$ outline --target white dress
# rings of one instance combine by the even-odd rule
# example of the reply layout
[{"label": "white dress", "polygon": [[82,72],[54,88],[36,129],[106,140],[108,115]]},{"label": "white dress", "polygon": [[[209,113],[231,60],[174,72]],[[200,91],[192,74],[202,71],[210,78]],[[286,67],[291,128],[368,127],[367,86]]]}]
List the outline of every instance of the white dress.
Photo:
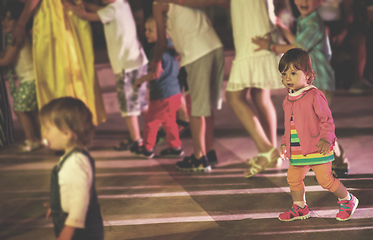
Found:
[{"label": "white dress", "polygon": [[262,50],[254,53],[257,46],[251,42],[252,37],[263,36],[270,32],[273,32],[272,37],[276,42],[277,34],[274,27],[275,20],[273,0],[231,0],[231,11],[233,30],[234,41],[236,52],[236,56],[232,66],[229,81],[227,85],[227,91],[239,91],[244,89],[253,87],[263,89],[276,89],[283,88],[281,80],[281,76],[278,70],[279,56],[267,50]]}]

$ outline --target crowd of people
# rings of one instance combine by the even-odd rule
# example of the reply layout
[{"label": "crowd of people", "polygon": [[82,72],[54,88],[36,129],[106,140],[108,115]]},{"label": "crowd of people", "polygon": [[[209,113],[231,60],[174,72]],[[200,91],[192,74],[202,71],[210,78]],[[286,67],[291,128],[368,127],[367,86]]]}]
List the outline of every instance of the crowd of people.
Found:
[{"label": "crowd of people", "polygon": [[[245,173],[248,179],[268,167],[276,165],[279,159],[289,159],[288,181],[293,199],[292,208],[279,216],[281,222],[309,218],[303,180],[309,169],[313,170],[320,185],[337,195],[340,208],[336,220],[349,221],[359,202],[335,176],[336,169],[347,172],[343,151],[334,134],[335,128],[329,107],[335,89],[338,70],[345,62],[334,56],[334,50],[353,62],[353,81],[349,83],[350,92],[357,93],[371,87],[367,79],[373,75],[365,66],[371,64],[370,54],[366,54],[365,41],[371,37],[367,32],[373,18],[370,1],[295,0],[283,2],[281,10],[274,8],[279,1],[265,0],[167,0],[148,1],[153,12],[144,21],[147,52],[143,47],[145,43],[140,43],[130,5],[127,0],[102,0],[97,4],[78,1],[28,0],[23,3],[18,0],[10,0],[2,13],[3,31],[7,34],[8,44],[4,55],[0,60],[0,66],[9,66],[9,82],[14,110],[23,128],[26,139],[20,151],[27,152],[41,148],[41,129],[43,129],[44,144],[50,148],[64,153],[52,174],[51,203],[47,204],[54,223],[56,236],[60,239],[103,239],[102,219],[94,183],[94,161],[87,151],[95,126],[106,120],[105,108],[94,66],[94,58],[89,21],[100,21],[103,25],[110,63],[116,78],[117,98],[121,113],[130,135],[113,148],[118,151],[128,151],[141,158],[153,158],[160,126],[166,134],[167,148],[159,152],[162,157],[184,158],[175,165],[181,171],[209,171],[219,162],[214,146],[214,112],[222,107],[222,85],[224,74],[224,47],[203,8],[211,5],[230,8],[236,56],[232,66],[226,90],[226,100],[253,140],[258,151],[257,156],[247,160],[248,168]],[[271,97],[271,90],[287,87],[289,93],[284,100],[285,129],[280,148],[277,147],[277,116]],[[13,143],[7,97],[3,79],[1,79],[1,113],[6,116],[0,119],[0,144],[5,146]],[[178,129],[190,125],[194,152],[185,157]],[[331,2],[350,10],[333,17],[325,13]],[[291,21],[281,21],[279,14],[289,10],[296,19],[296,27],[292,30]],[[142,114],[146,116],[141,138],[138,116]],[[246,100],[249,93],[253,104]],[[149,88],[149,102],[145,99]],[[15,84],[14,74],[20,83]]]}]

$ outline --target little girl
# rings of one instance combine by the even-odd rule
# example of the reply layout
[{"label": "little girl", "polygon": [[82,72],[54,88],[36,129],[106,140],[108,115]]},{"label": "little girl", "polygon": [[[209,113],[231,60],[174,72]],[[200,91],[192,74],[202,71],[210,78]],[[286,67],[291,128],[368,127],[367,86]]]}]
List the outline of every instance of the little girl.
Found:
[{"label": "little girl", "polygon": [[[19,149],[23,152],[30,152],[40,147],[40,126],[38,118],[38,106],[36,96],[35,76],[34,74],[31,47],[31,37],[27,36],[22,47],[9,45],[6,50],[4,57],[0,59],[0,67],[5,66],[14,67],[19,83],[18,89],[13,80],[13,75],[11,70],[9,76],[10,91],[13,98],[13,109],[17,116],[22,126],[26,136],[25,144]],[[16,23],[22,11],[24,4],[18,1],[10,1],[5,8],[5,15],[2,20],[3,29],[5,33],[10,34],[16,26]]]},{"label": "little girl", "polygon": [[99,240],[104,239],[104,232],[102,219],[95,186],[95,165],[94,160],[85,149],[93,137],[94,127],[92,120],[92,113],[81,100],[69,97],[64,97],[53,100],[41,108],[40,117],[41,121],[44,127],[43,135],[47,146],[54,150],[64,150],[65,154],[54,168],[51,177],[51,186],[50,207],[47,213],[47,219],[51,215],[53,220],[55,235],[58,239],[90,239]]},{"label": "little girl", "polygon": [[332,161],[334,160],[333,149],[336,139],[334,131],[335,127],[330,109],[323,93],[318,89],[311,85],[314,78],[314,74],[311,63],[311,60],[307,52],[299,48],[293,48],[285,53],[282,57],[279,64],[279,70],[282,76],[282,83],[288,88],[289,93],[284,100],[283,105],[285,116],[285,132],[282,138],[280,153],[289,159],[289,167],[287,175],[287,180],[289,184],[293,200],[293,204],[291,209],[279,215],[279,221],[291,221],[299,219],[307,219],[310,215],[305,199],[305,189],[303,179],[310,168],[313,170],[320,185],[325,189],[327,189],[338,197],[339,212],[336,216],[337,221],[345,221],[350,219],[359,203],[358,199],[346,190],[345,186],[337,179],[333,177],[332,170]]}]

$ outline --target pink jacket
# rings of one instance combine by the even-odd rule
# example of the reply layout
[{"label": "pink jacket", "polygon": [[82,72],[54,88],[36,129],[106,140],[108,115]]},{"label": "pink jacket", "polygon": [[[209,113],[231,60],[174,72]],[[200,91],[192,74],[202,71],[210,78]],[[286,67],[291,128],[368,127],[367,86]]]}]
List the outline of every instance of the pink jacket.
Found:
[{"label": "pink jacket", "polygon": [[281,145],[286,145],[286,152],[285,156],[289,158],[290,156],[290,121],[292,114],[294,117],[294,122],[297,132],[302,150],[302,154],[305,155],[316,152],[317,150],[316,146],[320,139],[328,141],[333,147],[336,139],[335,132],[335,127],[330,109],[329,109],[327,101],[323,93],[316,88],[311,88],[304,96],[297,100],[293,101],[288,100],[288,96],[286,96],[283,102],[285,131],[282,140]]}]

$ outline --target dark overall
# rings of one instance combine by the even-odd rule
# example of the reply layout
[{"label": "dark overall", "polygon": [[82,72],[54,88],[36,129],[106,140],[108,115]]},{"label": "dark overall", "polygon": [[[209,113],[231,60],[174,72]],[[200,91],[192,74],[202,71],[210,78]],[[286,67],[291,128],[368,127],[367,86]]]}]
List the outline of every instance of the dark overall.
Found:
[{"label": "dark overall", "polygon": [[90,198],[85,221],[85,229],[76,228],[72,239],[77,240],[100,240],[104,239],[104,235],[103,222],[100,211],[100,207],[99,205],[95,187],[95,164],[93,158],[85,150],[75,149],[70,152],[56,165],[52,171],[51,180],[51,214],[54,226],[55,236],[58,237],[63,229],[65,224],[65,220],[67,219],[68,213],[63,212],[61,205],[60,198],[60,192],[58,180],[58,173],[62,167],[64,163],[68,160],[72,153],[76,152],[80,152],[88,157],[92,168],[93,173],[93,177],[90,192]]}]

